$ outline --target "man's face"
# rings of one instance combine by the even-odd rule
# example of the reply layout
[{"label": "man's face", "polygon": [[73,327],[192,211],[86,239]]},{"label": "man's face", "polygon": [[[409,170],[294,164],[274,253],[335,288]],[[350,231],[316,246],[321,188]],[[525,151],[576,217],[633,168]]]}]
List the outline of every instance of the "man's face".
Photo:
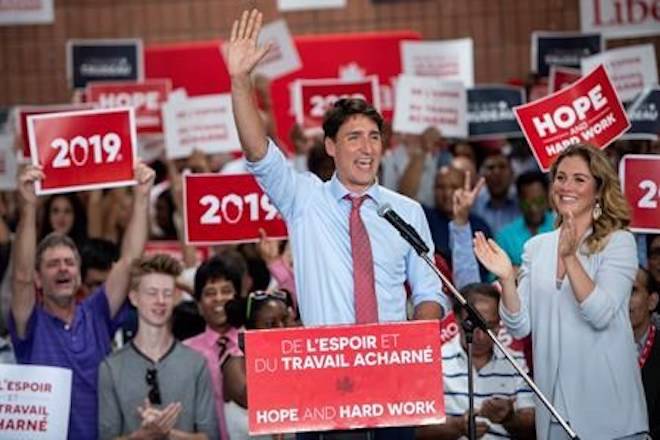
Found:
[{"label": "man's face", "polygon": [[[498,303],[496,299],[479,294],[472,294],[474,308],[480,313],[491,330],[497,335],[499,328],[500,318],[498,312]],[[492,355],[493,349],[493,343],[486,333],[479,329],[475,329],[473,335],[473,354],[476,356],[488,356]],[[461,336],[461,342],[464,348],[467,348],[464,332],[461,325],[459,325]],[[461,319],[467,316],[467,312],[461,311]]]},{"label": "man's face", "polygon": [[43,252],[41,262],[35,278],[37,288],[41,289],[44,296],[58,303],[63,304],[72,300],[81,283],[80,274],[80,264],[74,252],[69,246],[59,245],[48,249]]},{"label": "man's face", "polygon": [[326,151],[334,160],[338,176],[343,185],[351,192],[361,193],[374,183],[379,167],[382,151],[382,137],[377,124],[366,116],[358,114],[348,118],[339,129],[334,140],[328,137],[325,140]]},{"label": "man's face", "polygon": [[549,206],[547,193],[543,185],[539,182],[535,182],[521,187],[521,191],[519,195],[520,204],[525,222],[528,226],[537,227],[543,223],[544,218]]},{"label": "man's face", "polygon": [[443,213],[451,218],[453,215],[453,196],[455,191],[463,187],[465,177],[462,171],[448,167],[442,167],[437,172],[435,181],[434,192],[436,207]]},{"label": "man's face", "polygon": [[170,275],[161,273],[151,273],[142,276],[136,290],[132,290],[129,296],[132,304],[136,307],[140,322],[144,322],[155,327],[161,327],[169,325],[177,299],[174,277]]},{"label": "man's face", "polygon": [[491,195],[495,197],[504,197],[508,192],[512,181],[513,175],[511,167],[507,158],[502,155],[495,155],[486,158],[482,166],[482,171],[488,188]]},{"label": "man's face", "polygon": [[217,331],[221,331],[227,323],[227,319],[225,311],[225,304],[232,299],[237,293],[232,282],[223,278],[208,281],[203,289],[198,304],[198,308],[200,313],[206,322],[208,326]]},{"label": "man's face", "polygon": [[650,315],[657,305],[658,299],[658,293],[653,294],[648,291],[649,275],[642,270],[638,270],[635,281],[633,285],[633,289],[630,300],[629,307],[631,324],[634,329],[647,324],[650,320]]}]

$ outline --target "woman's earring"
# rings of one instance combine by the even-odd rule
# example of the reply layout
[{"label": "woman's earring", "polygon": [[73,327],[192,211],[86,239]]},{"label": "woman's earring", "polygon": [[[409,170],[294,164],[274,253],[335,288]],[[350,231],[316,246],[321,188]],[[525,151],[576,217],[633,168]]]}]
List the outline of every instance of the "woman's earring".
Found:
[{"label": "woman's earring", "polygon": [[602,209],[599,201],[596,201],[595,205],[592,212],[592,216],[594,221],[598,220],[601,217],[602,213]]}]

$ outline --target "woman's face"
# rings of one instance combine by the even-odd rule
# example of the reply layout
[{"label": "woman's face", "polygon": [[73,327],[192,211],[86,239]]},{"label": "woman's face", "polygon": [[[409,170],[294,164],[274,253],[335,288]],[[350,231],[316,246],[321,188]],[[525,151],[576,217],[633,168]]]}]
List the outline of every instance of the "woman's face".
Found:
[{"label": "woman's face", "polygon": [[69,200],[65,197],[55,197],[51,203],[49,215],[49,221],[53,231],[62,234],[68,234],[72,229],[74,222],[74,212],[73,207]]},{"label": "woman's face", "polygon": [[597,185],[596,180],[592,174],[587,163],[582,157],[576,156],[569,156],[562,160],[557,169],[552,185],[552,199],[558,214],[563,216],[571,211],[576,219],[586,216],[591,216],[593,208],[596,202],[597,194]]},{"label": "woman's face", "polygon": [[269,299],[259,310],[255,318],[255,329],[261,329],[284,328],[289,320],[289,314],[286,306],[284,302],[280,300]]}]

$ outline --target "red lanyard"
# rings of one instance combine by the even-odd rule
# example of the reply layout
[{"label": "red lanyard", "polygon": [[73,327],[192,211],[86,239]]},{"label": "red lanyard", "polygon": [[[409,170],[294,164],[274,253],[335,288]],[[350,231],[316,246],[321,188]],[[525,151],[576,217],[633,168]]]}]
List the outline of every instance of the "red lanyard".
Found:
[{"label": "red lanyard", "polygon": [[656,329],[654,325],[649,326],[649,331],[645,345],[639,356],[639,363],[641,369],[647,360],[653,346],[655,337]]}]

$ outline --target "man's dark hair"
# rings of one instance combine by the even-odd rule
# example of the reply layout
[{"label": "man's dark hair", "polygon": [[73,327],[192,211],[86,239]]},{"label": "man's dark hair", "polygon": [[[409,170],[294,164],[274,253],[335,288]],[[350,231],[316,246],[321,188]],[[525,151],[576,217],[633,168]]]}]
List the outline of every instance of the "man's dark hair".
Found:
[{"label": "man's dark hair", "polygon": [[549,183],[547,178],[545,174],[539,171],[529,171],[522,174],[517,178],[515,183],[518,196],[520,196],[523,187],[525,187],[537,182],[541,184],[546,192],[547,193],[549,187]]},{"label": "man's dark hair", "polygon": [[321,180],[326,181],[330,179],[335,168],[335,165],[332,157],[328,155],[324,143],[320,141],[314,143],[308,154],[307,163],[308,170],[320,178]]},{"label": "man's dark hair", "polygon": [[225,261],[222,255],[215,255],[200,265],[195,274],[193,295],[196,301],[200,300],[203,289],[209,282],[224,279],[232,283],[237,295],[241,293],[241,280],[242,274],[232,265]]},{"label": "man's dark hair", "polygon": [[94,269],[102,271],[107,271],[111,269],[114,262],[119,259],[119,249],[117,245],[109,240],[94,238],[90,238],[85,242],[80,250],[82,264],[81,265],[81,276],[84,280],[88,269]]},{"label": "man's dark hair", "polygon": [[[470,283],[459,290],[460,292],[465,298],[469,304],[474,304],[474,300],[473,296],[480,295],[494,299],[499,304],[500,295],[496,287],[488,283]],[[452,296],[453,306],[453,311],[456,316],[460,316],[462,305]]]},{"label": "man's dark hair", "polygon": [[326,112],[323,123],[324,137],[335,140],[337,133],[346,120],[355,115],[362,115],[372,120],[377,126],[379,132],[383,133],[383,118],[375,108],[362,99],[346,99],[338,99],[333,106]]}]

